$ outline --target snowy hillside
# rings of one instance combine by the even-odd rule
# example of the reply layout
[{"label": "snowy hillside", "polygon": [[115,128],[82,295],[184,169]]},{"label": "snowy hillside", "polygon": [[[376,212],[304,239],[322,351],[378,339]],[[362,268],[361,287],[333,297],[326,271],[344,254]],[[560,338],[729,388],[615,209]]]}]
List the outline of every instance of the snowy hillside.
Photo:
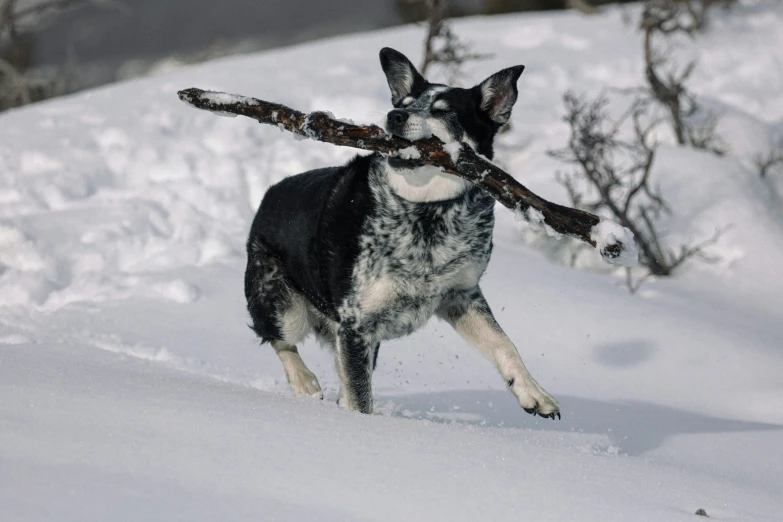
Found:
[{"label": "snowy hillside", "polygon": [[[783,6],[778,2],[747,2],[728,15],[718,12],[709,32],[681,51],[700,60],[691,85],[700,97],[722,112],[718,131],[731,149],[725,158],[663,144],[655,174],[675,211],[666,224],[671,241],[708,237],[717,225],[733,227],[710,252],[721,257],[719,264],[691,263],[672,280],[648,282],[632,297],[616,275],[561,266],[525,244],[512,214],[498,207],[494,254],[482,286],[497,316],[539,382],[560,400],[564,419],[555,422],[526,416],[487,362],[436,320],[412,337],[382,345],[374,382],[377,404],[372,417],[343,411],[336,407],[337,381],[330,357],[311,340],[300,351],[326,391],[324,402],[292,399],[278,359],[268,346],[259,347],[247,325],[243,293],[244,243],[255,209],[268,185],[302,170],[346,161],[354,152],[292,137],[243,118],[223,118],[184,106],[175,91],[192,86],[257,96],[305,110],[321,108],[357,121],[380,121],[389,109],[388,91],[376,52],[386,45],[418,58],[423,29],[410,27],[319,42],[273,52],[214,62],[0,114],[0,517],[1,521],[172,520],[497,520],[565,521],[690,520],[698,507],[720,520],[777,521],[783,518],[783,224],[783,175],[761,181],[750,159],[783,135],[783,68]],[[494,56],[468,68],[466,81],[478,81],[504,66],[526,64],[512,120],[514,131],[501,137],[497,159],[537,194],[567,204],[566,192],[555,181],[556,162],[544,153],[566,142],[561,95],[567,89],[591,92],[641,83],[641,39],[614,9],[594,18],[570,12],[469,19],[456,23],[456,32]]]}]

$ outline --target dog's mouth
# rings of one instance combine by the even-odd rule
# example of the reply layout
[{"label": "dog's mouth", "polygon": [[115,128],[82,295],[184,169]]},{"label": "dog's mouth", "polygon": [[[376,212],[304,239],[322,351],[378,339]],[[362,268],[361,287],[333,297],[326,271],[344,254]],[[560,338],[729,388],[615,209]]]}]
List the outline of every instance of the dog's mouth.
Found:
[{"label": "dog's mouth", "polygon": [[[390,166],[395,169],[406,168],[411,168],[411,160],[405,160],[401,158],[394,156],[389,156],[387,159]],[[399,133],[395,132],[387,125],[385,128],[386,132],[392,136],[411,142],[406,137]]]},{"label": "dog's mouth", "polygon": [[390,128],[387,124],[385,127],[384,125],[384,131],[385,129],[386,133],[395,137],[407,140],[405,136],[398,132],[396,132]]}]

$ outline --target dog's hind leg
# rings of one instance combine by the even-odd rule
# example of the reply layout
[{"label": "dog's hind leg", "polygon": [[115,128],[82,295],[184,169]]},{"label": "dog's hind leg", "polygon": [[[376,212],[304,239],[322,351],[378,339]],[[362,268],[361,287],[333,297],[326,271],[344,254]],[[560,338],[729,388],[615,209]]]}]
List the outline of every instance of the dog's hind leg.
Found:
[{"label": "dog's hind leg", "polygon": [[323,393],[316,377],[307,367],[300,356],[296,347],[283,341],[275,340],[271,343],[282,363],[289,384],[294,395],[307,395],[318,398],[323,399]]},{"label": "dog's hind leg", "polygon": [[289,283],[278,259],[260,241],[251,241],[248,245],[248,262],[245,279],[245,293],[247,301],[247,307],[253,322],[251,327],[264,342],[270,342],[281,361],[288,381],[294,395],[307,395],[323,398],[321,388],[315,376],[305,365],[298,352],[296,346],[312,329],[308,302]]},{"label": "dog's hind leg", "polygon": [[526,412],[552,418],[559,417],[560,406],[557,401],[538,384],[526,368],[515,346],[497,323],[480,289],[477,287],[471,290],[453,292],[445,298],[437,312],[438,316],[450,323],[461,337],[480,351],[492,361]]}]

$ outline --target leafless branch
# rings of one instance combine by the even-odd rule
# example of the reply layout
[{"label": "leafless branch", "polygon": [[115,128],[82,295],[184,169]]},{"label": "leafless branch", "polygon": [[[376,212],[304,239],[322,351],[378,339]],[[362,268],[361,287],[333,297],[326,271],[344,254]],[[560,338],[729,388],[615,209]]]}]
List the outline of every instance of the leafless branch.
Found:
[{"label": "leafless branch", "polygon": [[634,277],[632,268],[628,267],[625,270],[625,284],[630,294],[635,294],[643,284],[645,282],[651,277],[649,273],[643,275],[639,277]]},{"label": "leafless branch", "polygon": [[119,2],[111,2],[104,0],[51,0],[35,3],[25,8],[16,10],[13,14],[17,24],[26,23],[37,17],[59,13],[71,8],[85,6],[90,4],[107,6],[108,5],[119,5]]},{"label": "leafless branch", "polygon": [[78,84],[73,61],[65,67],[56,68],[37,66],[30,66],[25,60],[26,50],[29,45],[32,32],[61,13],[71,9],[89,5],[107,6],[120,8],[126,5],[120,0],[50,0],[27,4],[23,6],[16,0],[0,0],[0,78],[0,110],[29,103],[68,92],[72,92]]},{"label": "leafless branch", "polygon": [[[696,245],[683,245],[677,253],[667,250],[663,243],[656,222],[665,213],[670,213],[663,195],[650,183],[656,155],[656,144],[650,140],[651,131],[656,122],[645,123],[648,119],[649,101],[637,98],[618,120],[612,120],[606,110],[607,100],[604,94],[589,102],[571,93],[564,95],[566,113],[564,119],[570,127],[570,138],[566,147],[549,152],[552,156],[576,168],[569,175],[558,174],[557,180],[565,187],[573,206],[609,216],[633,232],[640,250],[640,262],[652,275],[667,276],[688,259],[695,257],[705,257],[704,250],[718,239],[719,234],[707,241]],[[625,124],[633,129],[633,141],[620,139],[620,131]],[[629,291],[635,291],[634,284],[628,283]]]},{"label": "leafless branch", "polygon": [[593,238],[594,227],[601,222],[600,218],[590,213],[552,203],[538,196],[496,165],[477,153],[467,144],[461,144],[458,150],[448,148],[436,137],[411,142],[385,133],[381,128],[374,125],[356,125],[337,120],[327,113],[317,112],[306,114],[282,105],[252,98],[205,91],[193,88],[179,91],[179,98],[194,107],[214,112],[243,115],[310,139],[392,155],[410,162],[411,167],[426,164],[438,166],[445,172],[464,178],[484,190],[502,204],[532,222],[532,215],[556,232],[576,238],[600,249],[600,253],[607,262],[627,262],[627,253],[636,251],[634,244],[625,244],[621,238],[615,237],[602,246]]},{"label": "leafless branch", "polygon": [[472,52],[469,45],[458,38],[454,33],[448,20],[448,0],[425,0],[427,11],[427,35],[425,39],[424,54],[420,70],[421,74],[425,77],[431,65],[438,64],[443,66],[450,72],[450,82],[454,82],[460,74],[460,69],[465,62],[487,58],[491,55]]},{"label": "leafless branch", "polygon": [[0,58],[0,107],[6,105],[5,100],[11,104],[25,104],[30,103],[30,90],[28,85],[23,76],[14,66],[4,59]]},{"label": "leafless branch", "polygon": [[767,153],[758,152],[754,158],[754,163],[758,169],[761,178],[766,178],[769,173],[779,167],[783,167],[783,147],[779,148],[771,148]]},{"label": "leafless branch", "polygon": [[[693,35],[704,27],[707,8],[719,2],[716,0],[646,0],[639,27],[643,34],[643,53],[645,68],[645,76],[648,84],[650,96],[661,104],[667,111],[678,144],[709,150],[718,154],[723,154],[723,147],[715,132],[717,120],[711,116],[703,119],[701,123],[695,122],[694,117],[700,109],[694,97],[686,87],[686,82],[692,74],[696,64],[692,61],[678,72],[655,45],[655,40],[666,39],[675,34]],[[668,68],[669,72],[663,72]]]},{"label": "leafless branch", "polygon": [[7,30],[11,38],[14,38],[16,31],[15,25],[14,10],[16,0],[0,0],[0,37],[1,39]]}]

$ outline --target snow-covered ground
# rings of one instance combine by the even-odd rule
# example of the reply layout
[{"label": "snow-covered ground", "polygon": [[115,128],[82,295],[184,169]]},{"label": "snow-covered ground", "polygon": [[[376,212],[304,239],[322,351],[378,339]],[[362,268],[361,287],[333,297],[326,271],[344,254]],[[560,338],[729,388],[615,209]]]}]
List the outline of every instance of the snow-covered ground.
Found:
[{"label": "snow-covered ground", "polygon": [[[191,109],[177,100],[176,90],[193,86],[257,96],[303,109],[326,109],[357,121],[381,120],[390,105],[376,50],[387,45],[418,58],[422,28],[406,27],[206,64],[4,113],[0,118],[0,520],[580,520],[690,520],[698,507],[717,519],[758,521],[783,519],[783,175],[761,181],[750,159],[779,138],[783,127],[783,5],[757,1],[716,16],[710,30],[682,52],[699,58],[692,88],[722,114],[719,131],[731,150],[725,158],[663,144],[655,174],[675,211],[666,224],[673,241],[708,237],[716,226],[733,226],[710,252],[723,258],[718,264],[693,263],[671,280],[648,282],[632,297],[616,275],[565,267],[523,243],[515,216],[498,207],[495,252],[483,285],[494,310],[536,377],[563,405],[562,421],[541,420],[523,413],[489,364],[437,320],[410,338],[383,344],[375,379],[376,414],[365,416],[336,408],[336,377],[329,356],[310,340],[301,353],[326,389],[326,401],[296,400],[289,395],[280,364],[268,346],[259,347],[248,327],[242,291],[244,240],[259,199],[270,184],[302,170],[345,161],[353,152],[292,137],[242,118],[230,119]],[[465,76],[477,81],[505,65],[525,64],[511,133],[501,137],[497,158],[535,192],[558,202],[568,202],[554,175],[558,166],[544,151],[565,144],[561,97],[565,89],[595,92],[606,86],[631,86],[641,82],[640,40],[617,9],[593,18],[570,12],[461,20],[455,29],[494,58],[473,64]]]}]

